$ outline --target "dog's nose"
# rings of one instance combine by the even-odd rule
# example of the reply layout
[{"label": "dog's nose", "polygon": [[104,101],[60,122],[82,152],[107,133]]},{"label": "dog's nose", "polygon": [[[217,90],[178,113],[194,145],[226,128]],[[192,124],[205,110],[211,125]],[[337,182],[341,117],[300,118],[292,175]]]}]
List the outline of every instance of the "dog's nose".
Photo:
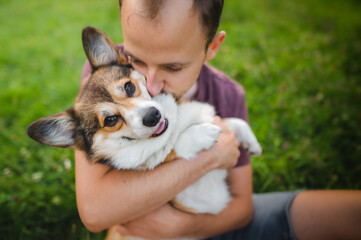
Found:
[{"label": "dog's nose", "polygon": [[147,126],[148,127],[152,127],[156,126],[161,118],[161,114],[158,109],[154,108],[156,107],[150,107],[148,111],[144,118],[143,119],[143,125]]}]

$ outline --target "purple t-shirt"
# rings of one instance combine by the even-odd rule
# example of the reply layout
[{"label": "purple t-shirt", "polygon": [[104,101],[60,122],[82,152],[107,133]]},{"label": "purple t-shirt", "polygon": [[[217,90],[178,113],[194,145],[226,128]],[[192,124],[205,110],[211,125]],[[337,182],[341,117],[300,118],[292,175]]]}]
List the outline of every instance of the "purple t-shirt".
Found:
[{"label": "purple t-shirt", "polygon": [[[232,117],[240,118],[248,122],[248,116],[245,99],[245,92],[242,86],[234,81],[218,70],[206,64],[204,64],[198,78],[198,88],[193,100],[208,103],[214,106],[216,111],[216,114],[223,118]],[[244,166],[250,162],[249,156],[244,149],[240,148],[241,155],[236,166]],[[91,73],[91,66],[87,60],[84,66],[81,77],[82,81]],[[117,45],[121,50],[124,53],[122,45]]]},{"label": "purple t-shirt", "polygon": [[[223,118],[230,117],[235,117],[240,118],[248,122],[248,116],[245,99],[245,92],[242,86],[231,79],[224,74],[220,71],[204,63],[198,79],[198,89],[196,94],[194,100],[201,102],[205,102],[215,106],[216,114]],[[240,147],[241,155],[236,166],[244,166],[250,162],[249,156],[243,148]]]}]

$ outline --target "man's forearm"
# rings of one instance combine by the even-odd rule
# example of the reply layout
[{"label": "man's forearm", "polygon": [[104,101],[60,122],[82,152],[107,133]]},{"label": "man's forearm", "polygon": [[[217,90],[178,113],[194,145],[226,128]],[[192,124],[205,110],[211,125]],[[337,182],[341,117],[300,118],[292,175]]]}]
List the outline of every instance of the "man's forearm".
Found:
[{"label": "man's forearm", "polygon": [[190,237],[200,239],[216,236],[225,232],[243,227],[247,225],[251,221],[253,212],[252,202],[247,201],[241,198],[234,198],[229,204],[227,208],[223,210],[220,214],[216,215],[206,214],[201,214],[195,215],[190,218],[190,225],[191,231],[189,232],[187,237]]},{"label": "man's forearm", "polygon": [[164,164],[151,171],[127,171],[123,170],[117,171],[114,170],[110,171],[107,167],[100,165],[91,165],[86,159],[84,153],[76,150],[76,185],[78,209],[81,217],[85,225],[92,231],[100,231],[113,225],[126,222],[152,211],[169,201],[178,193],[197,180],[206,173],[214,168],[208,159],[200,154],[200,156],[192,161],[188,161],[181,159]]}]

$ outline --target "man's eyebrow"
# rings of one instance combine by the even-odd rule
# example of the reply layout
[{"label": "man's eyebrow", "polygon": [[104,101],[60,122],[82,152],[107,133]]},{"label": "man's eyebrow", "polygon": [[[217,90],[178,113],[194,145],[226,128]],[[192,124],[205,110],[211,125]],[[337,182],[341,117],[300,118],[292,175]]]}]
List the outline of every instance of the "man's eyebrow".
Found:
[{"label": "man's eyebrow", "polygon": [[173,63],[169,63],[161,64],[162,67],[171,68],[181,68],[186,66],[190,63],[186,62],[186,63],[175,62]]},{"label": "man's eyebrow", "polygon": [[[170,62],[172,63],[168,63],[160,64],[160,66],[168,68],[179,68],[184,67],[190,64],[190,62]],[[124,49],[125,54],[129,57],[139,61],[143,61],[142,60],[125,50]]]},{"label": "man's eyebrow", "polygon": [[124,49],[124,52],[127,56],[137,60],[141,60],[139,59],[132,54],[128,52],[128,51]]}]

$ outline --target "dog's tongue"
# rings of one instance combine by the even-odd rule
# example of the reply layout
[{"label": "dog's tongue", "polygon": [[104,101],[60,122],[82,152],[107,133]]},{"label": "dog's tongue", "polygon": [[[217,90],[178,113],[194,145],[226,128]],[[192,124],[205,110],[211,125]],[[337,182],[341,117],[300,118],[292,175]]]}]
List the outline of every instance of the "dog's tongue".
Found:
[{"label": "dog's tongue", "polygon": [[163,120],[160,124],[158,128],[154,133],[154,134],[158,134],[162,132],[165,126],[165,120]]}]

